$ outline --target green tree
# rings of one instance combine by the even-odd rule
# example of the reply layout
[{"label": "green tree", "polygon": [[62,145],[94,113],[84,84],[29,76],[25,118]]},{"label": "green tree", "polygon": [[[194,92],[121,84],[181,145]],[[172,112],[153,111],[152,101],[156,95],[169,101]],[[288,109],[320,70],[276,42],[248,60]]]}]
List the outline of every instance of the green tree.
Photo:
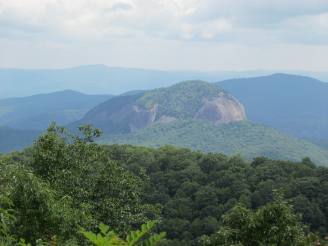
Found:
[{"label": "green tree", "polygon": [[251,246],[274,245],[278,246],[303,245],[310,245],[306,236],[304,227],[300,221],[300,217],[295,214],[291,205],[287,202],[283,200],[281,195],[277,194],[274,201],[258,209],[254,212],[240,205],[235,207],[224,216],[223,221],[223,226],[215,236],[212,245],[236,245]]},{"label": "green tree", "polygon": [[96,138],[100,136],[100,131],[88,125],[79,127],[79,133],[73,134],[66,129],[52,124],[46,133],[41,136],[36,142],[32,150],[32,158],[31,165],[37,175],[49,183],[58,192],[60,196],[70,200],[73,208],[86,214],[86,217],[92,217],[93,223],[104,222],[122,234],[126,233],[132,228],[141,224],[148,219],[144,216],[148,211],[142,203],[140,197],[144,187],[144,182],[130,172],[126,170],[110,158],[104,147],[94,142]]},{"label": "green tree", "polygon": [[[13,241],[17,241],[22,238],[29,242],[35,242],[40,239],[50,240],[51,236],[58,235],[60,240],[67,240],[75,236],[77,232],[78,225],[84,225],[89,224],[87,215],[81,210],[73,209],[71,202],[68,198],[60,197],[56,191],[51,188],[47,182],[45,182],[24,168],[9,165],[0,172],[1,193],[7,194],[7,198],[10,203],[10,210],[3,210],[1,217],[7,221],[6,232],[12,237]],[[6,245],[12,245],[8,243]]]}]

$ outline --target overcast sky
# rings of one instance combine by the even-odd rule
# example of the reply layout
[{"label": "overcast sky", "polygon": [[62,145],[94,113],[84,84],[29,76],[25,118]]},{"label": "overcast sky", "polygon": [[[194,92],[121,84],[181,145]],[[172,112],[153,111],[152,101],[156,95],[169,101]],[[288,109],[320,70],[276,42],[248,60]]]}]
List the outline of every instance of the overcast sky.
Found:
[{"label": "overcast sky", "polygon": [[74,66],[85,64],[104,64],[112,66],[183,70],[299,70],[328,71],[328,0],[0,0],[0,67],[38,68],[43,67],[53,68]]}]

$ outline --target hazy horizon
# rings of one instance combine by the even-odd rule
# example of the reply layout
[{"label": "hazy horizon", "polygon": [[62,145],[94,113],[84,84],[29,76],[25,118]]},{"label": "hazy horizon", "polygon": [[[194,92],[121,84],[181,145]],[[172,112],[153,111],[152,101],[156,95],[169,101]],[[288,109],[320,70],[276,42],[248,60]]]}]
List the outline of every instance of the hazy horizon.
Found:
[{"label": "hazy horizon", "polygon": [[55,67],[43,66],[31,68],[32,67],[19,67],[21,66],[13,67],[0,67],[0,70],[62,70],[79,68],[88,67],[102,67],[122,69],[126,69],[147,70],[151,71],[172,72],[186,72],[209,73],[218,73],[216,72],[225,73],[249,73],[247,72],[256,73],[264,73],[268,75],[278,73],[285,73],[299,75],[304,75],[307,73],[311,74],[312,73],[328,73],[328,69],[322,70],[293,70],[279,69],[273,70],[259,69],[261,68],[256,69],[242,70],[244,69],[236,70],[222,70],[218,69],[214,70],[200,69],[172,69],[144,67],[132,66],[118,66],[99,63],[92,64],[80,64],[68,66],[61,66]]},{"label": "hazy horizon", "polygon": [[148,90],[157,88],[166,87],[179,82],[189,80],[201,80],[211,82],[217,82],[230,79],[241,78],[249,78],[263,76],[267,76],[278,73],[311,77],[319,80],[323,82],[328,82],[328,73],[323,72],[279,71],[267,71],[261,70],[255,71],[197,71],[175,70],[156,70],[136,68],[111,67],[97,64],[99,65],[84,65],[76,67],[72,67],[56,69],[0,69],[0,82],[1,86],[0,95],[0,99],[16,97],[23,97],[41,94],[46,94],[66,90],[72,90],[91,95],[103,94],[114,95],[118,95],[126,92],[138,90]]}]

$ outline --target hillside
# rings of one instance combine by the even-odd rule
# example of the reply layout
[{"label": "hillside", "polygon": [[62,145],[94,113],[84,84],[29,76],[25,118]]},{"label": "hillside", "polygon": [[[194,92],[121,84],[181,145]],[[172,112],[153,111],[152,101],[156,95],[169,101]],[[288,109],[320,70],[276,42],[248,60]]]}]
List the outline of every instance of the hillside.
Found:
[{"label": "hillside", "polygon": [[42,94],[20,98],[9,98],[0,100],[0,126],[7,126],[12,128],[23,129],[43,130],[47,128],[50,123],[54,121],[61,125],[65,125],[82,118],[86,112],[95,106],[111,97],[107,95],[87,95],[74,91],[67,90],[48,94]]},{"label": "hillside", "polygon": [[312,78],[301,76],[282,74],[275,74],[270,76],[258,77],[253,78],[229,80],[217,83],[220,88],[224,88],[238,98],[245,106],[249,120],[256,122],[265,124],[283,131],[298,137],[310,139],[328,139],[328,84]]},{"label": "hillside", "polygon": [[201,81],[187,81],[165,88],[157,89],[138,94],[116,97],[108,100],[89,111],[82,120],[78,121],[73,125],[91,124],[102,129],[106,132],[117,133],[126,133],[131,132],[148,127],[156,123],[169,123],[177,120],[196,119],[202,119],[211,122],[215,125],[246,120],[246,115],[243,106],[236,99],[226,92],[212,84]]},{"label": "hillside", "polygon": [[40,135],[40,131],[26,130],[18,130],[5,127],[0,127],[0,153],[13,152],[11,151],[21,150],[31,145],[32,145],[33,141]]},{"label": "hillside", "polygon": [[243,157],[250,159],[260,156],[276,159],[281,159],[299,161],[305,157],[309,157],[316,163],[324,165],[328,165],[328,152],[308,142],[287,136],[274,129],[261,125],[248,122],[243,122],[224,125],[217,127],[207,122],[190,120],[191,121],[178,121],[168,124],[157,124],[152,127],[140,130],[134,133],[115,135],[107,135],[100,141],[103,143],[119,143],[157,147],[165,145],[172,145],[194,149],[209,152],[217,152],[229,155],[239,154]]}]

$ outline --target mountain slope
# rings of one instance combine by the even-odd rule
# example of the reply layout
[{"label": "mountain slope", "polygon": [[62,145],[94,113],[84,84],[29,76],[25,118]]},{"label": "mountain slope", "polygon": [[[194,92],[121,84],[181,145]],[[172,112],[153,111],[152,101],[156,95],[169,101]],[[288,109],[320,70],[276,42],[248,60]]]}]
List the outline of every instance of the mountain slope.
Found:
[{"label": "mountain slope", "polygon": [[0,100],[0,126],[8,126],[12,128],[23,129],[28,129],[45,130],[51,121],[56,121],[58,124],[65,125],[81,118],[88,110],[111,97],[107,95],[87,95],[73,91],[68,90],[47,94],[41,94],[28,97],[4,99]]},{"label": "mountain slope", "polygon": [[283,131],[298,137],[312,139],[328,139],[328,84],[308,77],[283,74],[273,74],[275,75],[261,77],[229,80],[217,83],[218,86],[223,88],[230,92],[240,100],[244,105],[247,110],[248,118],[252,121],[265,124]]},{"label": "mountain slope", "polygon": [[106,132],[125,133],[148,127],[156,123],[167,123],[178,120],[187,119],[203,119],[211,122],[216,125],[220,124],[245,120],[246,116],[243,106],[234,98],[226,92],[212,84],[201,81],[187,81],[165,88],[157,89],[139,94],[116,97],[108,100],[89,111],[81,121],[75,123],[75,125],[86,124],[92,124],[102,129]]},{"label": "mountain slope", "polygon": [[157,147],[168,144],[173,145],[190,148],[203,151],[224,153],[228,155],[236,154],[240,154],[244,157],[249,159],[260,156],[271,157],[269,158],[301,161],[306,156],[311,158],[315,163],[323,165],[328,165],[328,152],[308,142],[290,137],[275,130],[262,125],[246,122],[242,122],[222,125],[218,127],[204,121],[188,120],[190,121],[178,121],[167,124],[157,124],[151,127],[140,130],[134,133],[114,135],[105,135],[101,141],[103,143],[115,143],[141,145]]},{"label": "mountain slope", "polygon": [[36,138],[41,134],[41,132],[32,130],[18,130],[5,127],[0,127],[0,153],[9,152],[17,150],[21,150],[31,145]]}]

